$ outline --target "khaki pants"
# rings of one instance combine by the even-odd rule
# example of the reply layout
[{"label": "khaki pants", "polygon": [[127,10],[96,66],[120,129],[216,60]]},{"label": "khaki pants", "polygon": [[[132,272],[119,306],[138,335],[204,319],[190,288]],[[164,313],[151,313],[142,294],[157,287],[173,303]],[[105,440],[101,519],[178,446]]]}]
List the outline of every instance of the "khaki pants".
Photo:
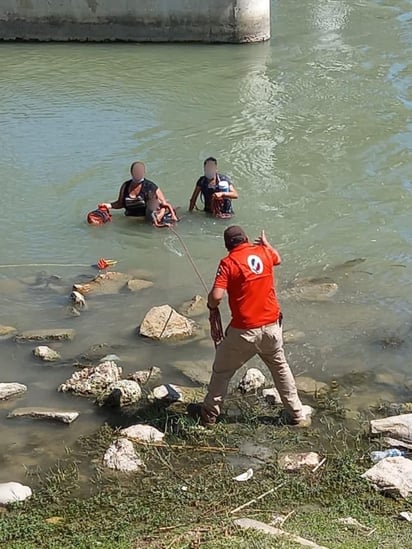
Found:
[{"label": "khaki pants", "polygon": [[217,348],[207,395],[204,400],[203,407],[207,413],[216,416],[220,414],[222,405],[225,398],[230,380],[238,369],[254,356],[258,354],[270,371],[285,408],[294,420],[303,419],[302,404],[298,396],[294,378],[284,354],[283,346],[282,329],[278,322],[263,327],[247,330],[242,330],[230,327],[225,338]]}]

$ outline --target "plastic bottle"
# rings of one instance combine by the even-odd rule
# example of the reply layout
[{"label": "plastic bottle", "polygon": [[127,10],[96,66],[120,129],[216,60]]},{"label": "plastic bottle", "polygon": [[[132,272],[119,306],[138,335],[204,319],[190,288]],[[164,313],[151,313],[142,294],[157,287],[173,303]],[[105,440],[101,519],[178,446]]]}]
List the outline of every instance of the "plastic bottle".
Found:
[{"label": "plastic bottle", "polygon": [[372,461],[372,462],[376,463],[382,460],[383,459],[390,457],[400,457],[405,455],[405,452],[397,449],[387,449],[389,450],[381,451],[375,451],[371,452],[370,457]]},{"label": "plastic bottle", "polygon": [[228,193],[230,191],[230,187],[228,181],[224,180],[219,180],[218,184],[217,185],[217,191],[220,192]]}]

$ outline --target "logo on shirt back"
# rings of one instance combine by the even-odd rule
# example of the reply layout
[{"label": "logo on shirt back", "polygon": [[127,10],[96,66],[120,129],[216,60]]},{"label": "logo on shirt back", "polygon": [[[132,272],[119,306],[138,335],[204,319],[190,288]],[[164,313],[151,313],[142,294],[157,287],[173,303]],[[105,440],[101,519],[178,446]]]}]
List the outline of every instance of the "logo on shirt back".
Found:
[{"label": "logo on shirt back", "polygon": [[247,257],[247,262],[250,269],[253,273],[258,275],[262,274],[264,269],[263,262],[261,258],[255,255],[251,255]]}]

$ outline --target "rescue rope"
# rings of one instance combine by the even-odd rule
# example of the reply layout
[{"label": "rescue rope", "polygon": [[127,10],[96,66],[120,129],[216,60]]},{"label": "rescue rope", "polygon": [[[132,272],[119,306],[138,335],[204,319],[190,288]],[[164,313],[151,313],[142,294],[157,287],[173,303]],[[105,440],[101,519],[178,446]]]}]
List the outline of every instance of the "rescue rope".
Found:
[{"label": "rescue rope", "polygon": [[[209,319],[211,330],[211,336],[215,344],[215,348],[224,339],[224,335],[223,330],[220,312],[218,307],[215,309],[209,310]],[[208,288],[206,283],[193,258],[186,244],[183,239],[177,231],[171,226],[169,226],[169,230],[174,234],[179,241],[188,259],[200,281],[207,295],[208,293]]]},{"label": "rescue rope", "polygon": [[90,264],[76,264],[72,263],[68,264],[52,263],[48,264],[48,263],[31,263],[27,264],[4,264],[0,265],[0,268],[14,268],[37,267],[90,267]]}]

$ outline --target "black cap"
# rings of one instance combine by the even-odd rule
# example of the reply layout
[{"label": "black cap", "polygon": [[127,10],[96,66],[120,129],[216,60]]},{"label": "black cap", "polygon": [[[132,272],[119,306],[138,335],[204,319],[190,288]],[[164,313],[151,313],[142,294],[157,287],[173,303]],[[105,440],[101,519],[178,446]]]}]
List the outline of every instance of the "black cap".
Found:
[{"label": "black cap", "polygon": [[224,238],[225,246],[229,251],[239,245],[243,243],[248,242],[248,238],[246,234],[243,229],[239,226],[230,226],[225,230],[224,234]]}]

